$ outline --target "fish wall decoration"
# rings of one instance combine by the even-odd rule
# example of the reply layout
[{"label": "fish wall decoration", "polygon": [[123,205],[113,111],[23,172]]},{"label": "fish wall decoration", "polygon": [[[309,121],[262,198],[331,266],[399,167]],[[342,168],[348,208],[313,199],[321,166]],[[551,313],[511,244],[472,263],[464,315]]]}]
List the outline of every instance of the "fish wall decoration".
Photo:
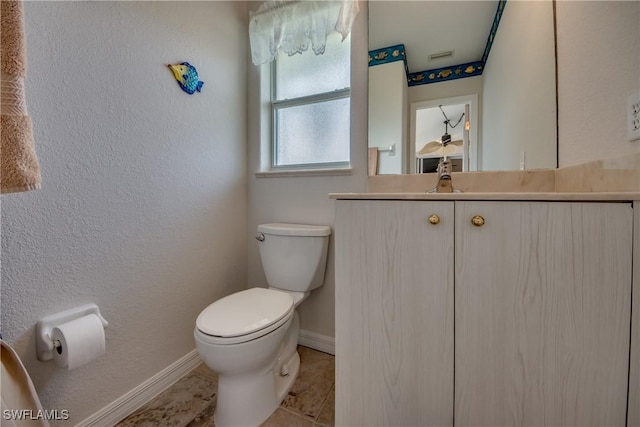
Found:
[{"label": "fish wall decoration", "polygon": [[175,78],[182,90],[191,95],[198,91],[200,93],[204,82],[198,80],[198,74],[195,67],[187,62],[183,62],[175,65],[167,64],[167,65],[171,70]]}]

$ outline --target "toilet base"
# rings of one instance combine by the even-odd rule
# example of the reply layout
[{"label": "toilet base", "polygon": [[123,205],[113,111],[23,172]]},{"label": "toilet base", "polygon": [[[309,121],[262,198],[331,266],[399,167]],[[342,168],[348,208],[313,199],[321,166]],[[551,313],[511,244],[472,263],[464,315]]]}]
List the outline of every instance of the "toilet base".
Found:
[{"label": "toilet base", "polygon": [[268,367],[259,373],[254,372],[249,375],[225,375],[219,374],[218,380],[217,407],[213,417],[216,427],[239,426],[258,426],[269,418],[288,394],[299,373],[300,365],[300,359],[297,349],[297,345],[299,333],[299,315],[295,311],[275,361]]},{"label": "toilet base", "polygon": [[[299,372],[300,362],[299,354],[295,352],[286,363],[288,375],[284,376],[274,369],[261,376],[250,375],[244,376],[219,376],[218,381],[217,406],[214,416],[215,425],[220,427],[231,426],[258,426],[269,418],[287,395],[296,379]],[[247,402],[251,402],[251,406],[247,408]]]},{"label": "toilet base", "polygon": [[284,376],[279,374],[275,374],[275,378],[276,388],[278,398],[278,402],[281,402],[285,399],[289,392],[298,375],[300,366],[300,359],[299,355],[296,351],[291,357],[286,365],[288,370],[288,375]]}]

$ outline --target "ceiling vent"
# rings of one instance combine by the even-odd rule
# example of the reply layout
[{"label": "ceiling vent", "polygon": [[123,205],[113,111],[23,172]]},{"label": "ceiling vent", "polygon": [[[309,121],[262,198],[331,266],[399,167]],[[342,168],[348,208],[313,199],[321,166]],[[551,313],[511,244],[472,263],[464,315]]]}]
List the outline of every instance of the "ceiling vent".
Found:
[{"label": "ceiling vent", "polygon": [[434,60],[449,57],[453,56],[454,52],[453,50],[448,50],[450,51],[446,51],[430,54],[429,56],[429,60]]}]

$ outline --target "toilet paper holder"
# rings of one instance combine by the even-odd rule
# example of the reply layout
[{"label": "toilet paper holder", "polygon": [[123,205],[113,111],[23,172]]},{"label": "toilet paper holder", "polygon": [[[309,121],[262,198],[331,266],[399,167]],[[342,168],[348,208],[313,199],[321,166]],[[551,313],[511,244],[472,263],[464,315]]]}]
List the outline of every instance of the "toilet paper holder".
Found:
[{"label": "toilet paper holder", "polygon": [[85,316],[91,314],[95,314],[100,320],[104,328],[108,328],[108,323],[100,313],[98,305],[91,303],[48,316],[38,321],[36,325],[36,348],[38,360],[43,361],[53,360],[53,352],[55,348],[60,346],[59,342],[54,343],[51,337],[51,332],[53,328],[62,324]]}]

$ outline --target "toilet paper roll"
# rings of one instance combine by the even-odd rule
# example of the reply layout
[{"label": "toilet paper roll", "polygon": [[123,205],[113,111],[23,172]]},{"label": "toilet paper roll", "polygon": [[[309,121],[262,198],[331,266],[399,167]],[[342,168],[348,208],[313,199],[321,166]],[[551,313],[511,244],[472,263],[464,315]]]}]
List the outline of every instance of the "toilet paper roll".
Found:
[{"label": "toilet paper roll", "polygon": [[65,367],[70,370],[80,367],[96,359],[105,353],[105,339],[104,328],[100,319],[94,314],[90,314],[57,326],[52,328],[51,337],[55,344],[57,339],[62,346],[53,349],[53,358],[59,367]]}]

